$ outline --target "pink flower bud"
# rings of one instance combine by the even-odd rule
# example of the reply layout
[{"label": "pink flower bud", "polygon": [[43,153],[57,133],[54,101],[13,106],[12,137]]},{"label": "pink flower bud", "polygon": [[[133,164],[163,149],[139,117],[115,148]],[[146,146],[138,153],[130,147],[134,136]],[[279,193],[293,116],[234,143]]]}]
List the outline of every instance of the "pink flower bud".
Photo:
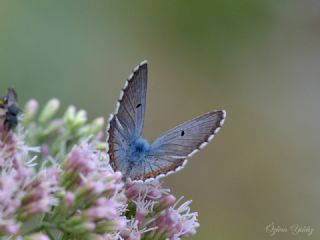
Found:
[{"label": "pink flower bud", "polygon": [[160,200],[159,204],[162,209],[164,209],[169,207],[173,205],[176,200],[176,199],[172,194],[168,194],[170,195],[167,195],[160,199]]},{"label": "pink flower bud", "polygon": [[75,196],[73,192],[68,192],[70,191],[66,192],[66,193],[64,197],[64,202],[67,207],[71,207],[75,199]]},{"label": "pink flower bud", "polygon": [[33,113],[31,114],[35,114],[38,109],[38,107],[39,105],[37,100],[33,99],[29,100],[26,104],[25,111],[25,113],[27,112],[28,114]]},{"label": "pink flower bud", "polygon": [[20,224],[18,223],[8,223],[10,224],[6,224],[4,227],[4,230],[6,234],[11,235],[17,234],[20,229]]}]

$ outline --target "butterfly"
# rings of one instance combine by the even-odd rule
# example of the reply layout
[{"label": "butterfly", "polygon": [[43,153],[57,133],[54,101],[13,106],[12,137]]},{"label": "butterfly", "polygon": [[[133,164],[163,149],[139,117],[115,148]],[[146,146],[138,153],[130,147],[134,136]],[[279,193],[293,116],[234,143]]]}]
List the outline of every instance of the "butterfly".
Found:
[{"label": "butterfly", "polygon": [[114,114],[110,114],[107,130],[107,150],[109,157],[109,162],[114,171],[119,171],[123,174],[123,178],[129,181],[139,182],[148,181],[166,176],[183,168],[188,159],[205,146],[213,139],[215,134],[219,131],[225,120],[227,113],[223,110],[210,112],[194,119],[188,121],[170,130],[160,137],[151,143],[141,137],[144,123],[144,118],[146,107],[146,99],[148,75],[148,64],[146,60],[135,67],[129,76],[121,92]]}]

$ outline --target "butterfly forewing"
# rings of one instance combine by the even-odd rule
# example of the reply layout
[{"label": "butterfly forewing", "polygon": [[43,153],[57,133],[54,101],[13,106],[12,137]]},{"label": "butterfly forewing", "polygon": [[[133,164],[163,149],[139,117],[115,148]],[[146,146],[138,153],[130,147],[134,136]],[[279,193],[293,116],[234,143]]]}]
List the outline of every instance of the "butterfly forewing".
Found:
[{"label": "butterfly forewing", "polygon": [[116,112],[116,116],[123,128],[127,130],[129,134],[128,138],[129,137],[140,137],[143,127],[144,121],[144,117],[146,101],[147,79],[147,62],[143,62],[135,68],[133,72],[129,77],[127,81],[126,85],[121,94],[117,107]]},{"label": "butterfly forewing", "polygon": [[[125,155],[126,150],[131,143],[136,139],[139,138],[142,132],[144,121],[144,117],[146,101],[147,79],[147,62],[144,61],[134,69],[126,82],[126,84],[121,93],[115,112],[109,120],[109,125],[107,131],[107,142],[109,149],[110,162],[114,169],[126,169],[128,165]],[[114,163],[116,159],[118,163]]]}]

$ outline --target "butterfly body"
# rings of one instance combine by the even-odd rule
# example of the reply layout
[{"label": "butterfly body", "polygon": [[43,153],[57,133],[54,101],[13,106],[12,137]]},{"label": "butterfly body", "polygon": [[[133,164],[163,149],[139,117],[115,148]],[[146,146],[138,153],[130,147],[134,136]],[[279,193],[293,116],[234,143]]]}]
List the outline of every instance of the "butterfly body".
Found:
[{"label": "butterfly body", "polygon": [[162,177],[177,171],[185,165],[188,159],[201,149],[206,146],[208,142],[212,140],[214,136],[220,129],[224,122],[226,115],[224,110],[210,112],[201,116],[188,121],[170,130],[160,137],[151,143],[141,137],[143,127],[146,102],[147,80],[147,71],[148,65],[146,61],[142,61],[135,69],[126,82],[125,86],[121,92],[116,108],[115,113],[110,115],[107,131],[107,142],[110,164],[115,171],[121,171],[123,175],[124,179],[135,181],[147,181]]},{"label": "butterfly body", "polygon": [[141,137],[137,139],[133,141],[133,142],[129,148],[128,155],[128,160],[131,164],[135,165],[141,163],[139,162],[144,161],[145,157],[150,153],[151,146],[149,142]]}]

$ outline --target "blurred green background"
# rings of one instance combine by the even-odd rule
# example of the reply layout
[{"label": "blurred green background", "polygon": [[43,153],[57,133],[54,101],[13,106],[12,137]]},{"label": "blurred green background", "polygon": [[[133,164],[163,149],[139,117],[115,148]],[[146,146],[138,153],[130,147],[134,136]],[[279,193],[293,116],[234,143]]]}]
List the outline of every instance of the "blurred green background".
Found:
[{"label": "blurred green background", "polygon": [[[320,216],[319,212],[320,194],[319,180],[320,98],[320,1],[297,1],[227,0],[221,1],[0,1],[0,88],[2,96],[8,86],[14,86],[18,92],[21,104],[31,98],[36,98],[43,104],[52,97],[60,98],[63,106],[73,104],[88,111],[90,118],[101,116],[107,117],[114,109],[120,90],[133,67],[144,59],[149,59],[149,80],[148,103],[144,136],[151,139],[179,123],[211,110],[223,108],[227,110],[228,116],[224,127],[212,143],[192,159],[184,170],[165,179],[165,183],[177,196],[182,195],[193,200],[192,209],[199,212],[200,227],[197,235],[190,239],[320,239]],[[285,228],[293,224],[315,228],[311,237],[304,233],[294,236],[289,233],[279,233],[272,237],[264,229],[272,222]]]}]

